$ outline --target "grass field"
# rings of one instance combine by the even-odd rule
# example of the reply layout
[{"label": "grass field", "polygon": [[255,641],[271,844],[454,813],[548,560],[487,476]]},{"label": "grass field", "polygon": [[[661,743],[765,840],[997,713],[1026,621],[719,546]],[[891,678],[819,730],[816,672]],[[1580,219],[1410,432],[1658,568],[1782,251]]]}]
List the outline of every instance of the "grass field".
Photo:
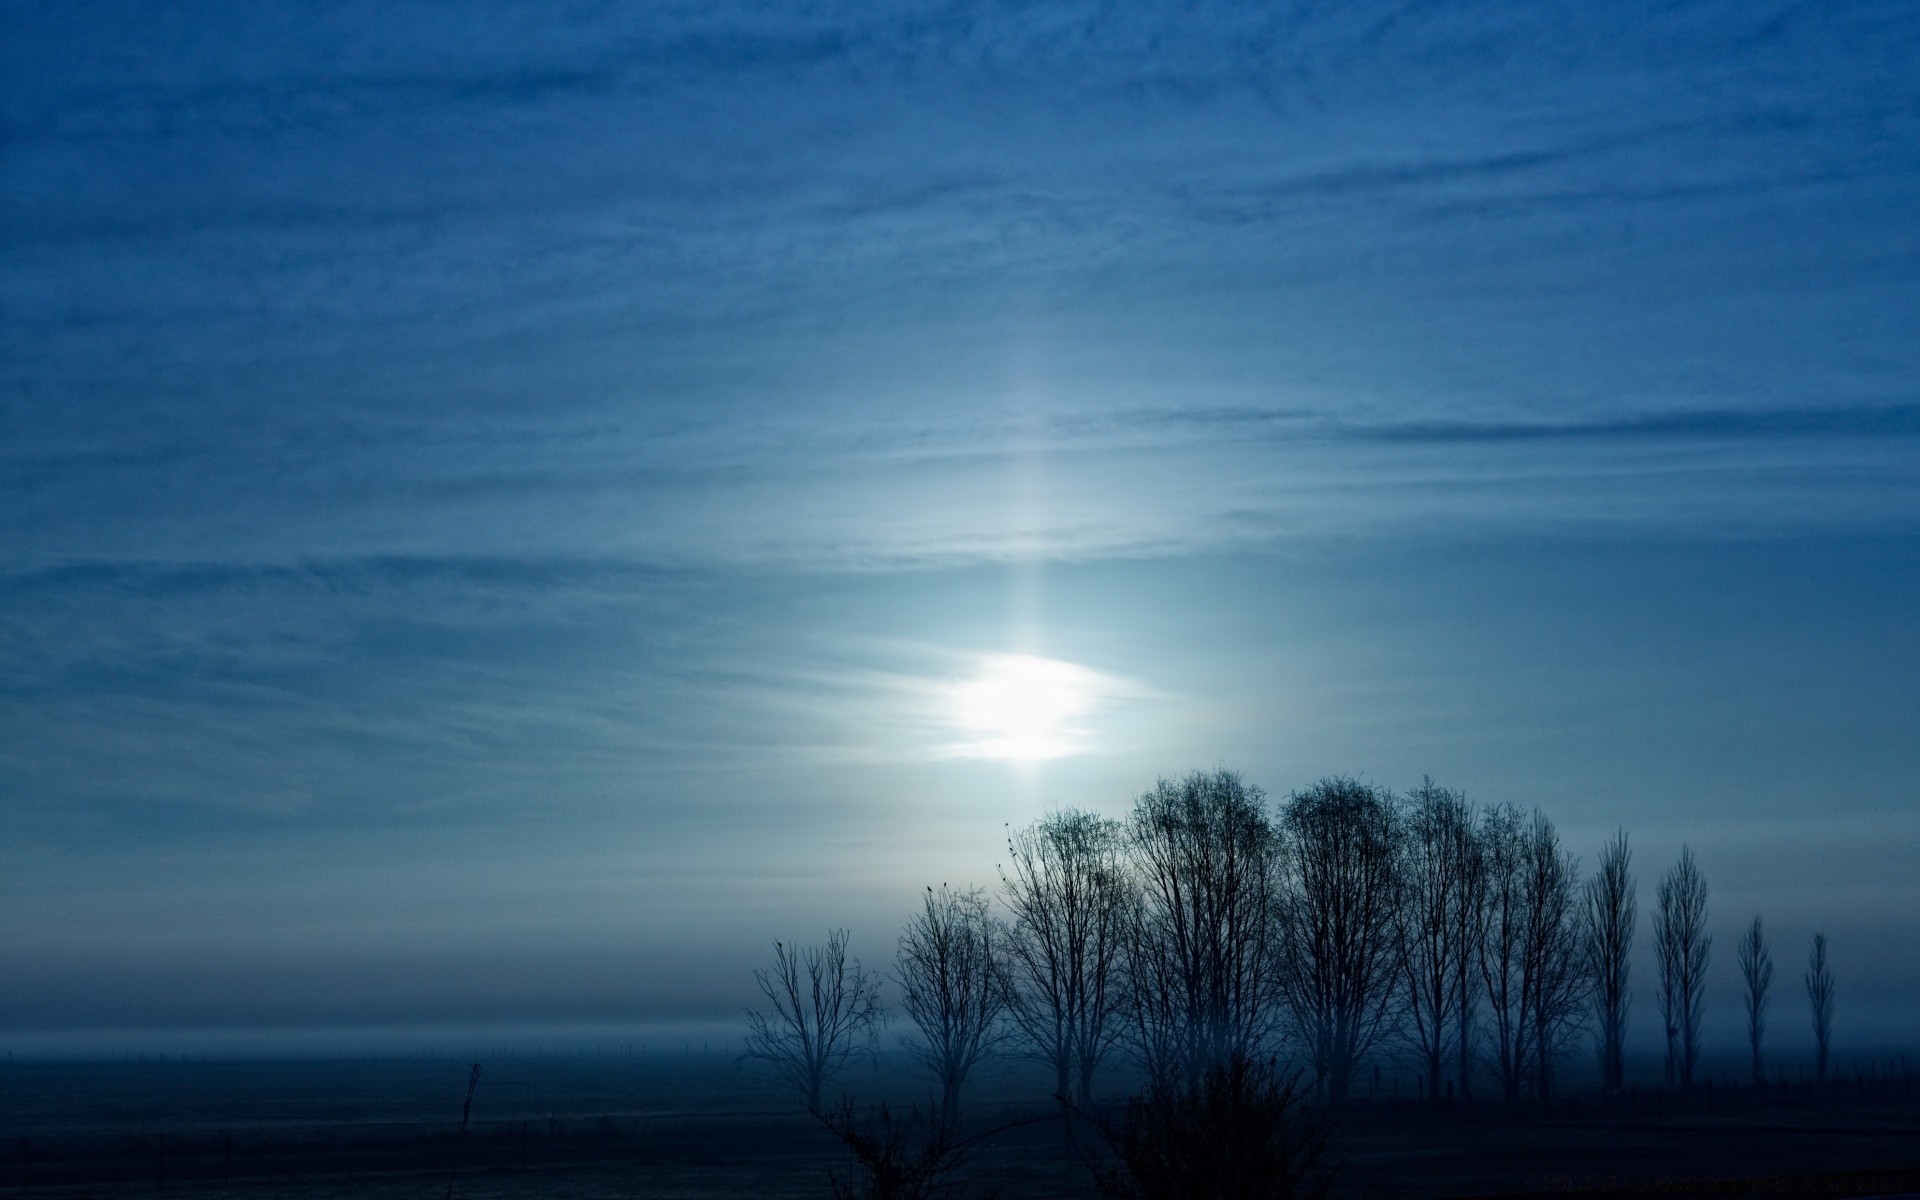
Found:
[{"label": "grass field", "polygon": [[[827,1172],[846,1168],[844,1151],[782,1093],[723,1059],[675,1056],[485,1060],[470,1126],[454,1157],[468,1062],[449,1059],[210,1063],[196,1062],[15,1063],[0,1069],[0,1194],[55,1197],[237,1196],[386,1198],[444,1196],[450,1179],[463,1197],[751,1197],[759,1200],[828,1195]],[[1856,1076],[1826,1087],[1702,1088],[1689,1097],[1644,1087],[1620,1102],[1573,1098],[1550,1113],[1507,1114],[1495,1106],[1433,1109],[1401,1095],[1357,1102],[1335,1120],[1334,1167],[1338,1193],[1358,1197],[1505,1195],[1545,1191],[1566,1194],[1817,1194],[1833,1196],[1920,1193],[1920,1080],[1896,1072]],[[1023,1121],[988,1141],[968,1167],[978,1189],[1014,1198],[1092,1195],[1088,1173],[1031,1078],[1001,1076],[976,1089],[969,1121],[978,1128]],[[876,1070],[846,1081],[864,1099],[911,1105],[916,1085]]]}]

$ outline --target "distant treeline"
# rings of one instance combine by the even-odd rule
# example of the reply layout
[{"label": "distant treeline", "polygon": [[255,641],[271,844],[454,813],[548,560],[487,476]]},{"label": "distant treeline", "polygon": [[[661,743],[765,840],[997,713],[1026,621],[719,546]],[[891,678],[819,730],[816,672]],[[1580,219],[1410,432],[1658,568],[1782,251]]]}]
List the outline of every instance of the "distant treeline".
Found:
[{"label": "distant treeline", "polygon": [[[891,978],[913,1032],[910,1048],[940,1086],[942,1110],[952,1119],[968,1076],[994,1055],[1017,1055],[1046,1063],[1062,1101],[1088,1106],[1100,1067],[1122,1054],[1144,1071],[1150,1090],[1201,1079],[1233,1063],[1292,1061],[1322,1102],[1345,1101],[1364,1059],[1390,1049],[1416,1058],[1427,1098],[1495,1094],[1509,1105],[1549,1102],[1565,1059],[1591,1045],[1606,1091],[1624,1087],[1624,1036],[1637,991],[1629,960],[1642,921],[1627,834],[1614,835],[1585,879],[1547,815],[1507,805],[1483,807],[1428,779],[1404,795],[1347,778],[1327,778],[1276,803],[1233,771],[1216,770],[1158,782],[1123,821],[1068,808],[1010,833],[997,888],[929,888],[900,936]],[[879,976],[849,955],[847,931],[835,930],[821,946],[776,945],[774,965],[755,974],[769,1007],[749,1014],[748,1053],[794,1085],[817,1114],[827,1081],[871,1047],[884,1019]],[[1654,988],[1670,1086],[1693,1087],[1712,939],[1707,930],[1707,886],[1690,848],[1659,879],[1650,921],[1658,973]],[[1764,1044],[1774,967],[1764,923],[1755,915],[1737,947],[1754,1081],[1764,1082]],[[1804,977],[1821,1079],[1826,1073],[1835,994],[1824,935],[1814,937]]]}]

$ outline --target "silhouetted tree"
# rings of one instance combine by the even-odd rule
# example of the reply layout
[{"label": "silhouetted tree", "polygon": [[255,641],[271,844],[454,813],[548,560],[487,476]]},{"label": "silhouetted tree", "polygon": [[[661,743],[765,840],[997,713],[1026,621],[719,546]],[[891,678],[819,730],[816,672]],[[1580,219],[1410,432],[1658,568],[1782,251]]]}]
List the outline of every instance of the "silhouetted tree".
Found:
[{"label": "silhouetted tree", "polygon": [[745,1058],[761,1062],[803,1095],[809,1113],[820,1114],[823,1085],[860,1055],[869,1053],[885,1013],[878,1002],[878,981],[846,954],[847,930],[830,930],[826,945],[798,949],[776,941],[774,968],[755,970],[755,980],[772,1011],[749,1011]]},{"label": "silhouetted tree", "polygon": [[1471,1100],[1474,1069],[1475,1021],[1482,993],[1479,966],[1486,928],[1485,915],[1488,901],[1486,857],[1483,842],[1474,823],[1474,812],[1469,808],[1462,813],[1463,824],[1454,830],[1454,851],[1461,888],[1460,902],[1455,911],[1456,937],[1461,952],[1456,966],[1457,1080],[1462,1101]]},{"label": "silhouetted tree", "polygon": [[1291,796],[1280,819],[1286,836],[1286,887],[1281,924],[1281,991],[1296,1038],[1309,1050],[1316,1089],[1335,1104],[1346,1101],[1359,1062],[1384,1033],[1400,971],[1400,944],[1396,938],[1400,900],[1400,824],[1391,793],[1345,778],[1322,781]]},{"label": "silhouetted tree", "polygon": [[1631,950],[1637,930],[1636,886],[1630,869],[1631,853],[1626,832],[1618,831],[1602,850],[1597,872],[1588,880],[1585,891],[1586,959],[1591,985],[1603,1090],[1615,1094],[1624,1087],[1624,1039],[1631,1002]]},{"label": "silhouetted tree", "polygon": [[832,1111],[816,1114],[826,1129],[846,1147],[849,1162],[845,1174],[829,1171],[830,1191],[835,1200],[929,1200],[933,1197],[961,1197],[973,1191],[962,1172],[982,1143],[1001,1130],[992,1130],[966,1137],[939,1113],[923,1114],[917,1107],[900,1114],[884,1104],[874,1107],[862,1121],[850,1097]]},{"label": "silhouetted tree", "polygon": [[1251,1059],[1234,1053],[1225,1060],[1208,1064],[1196,1078],[1151,1080],[1146,1094],[1131,1101],[1117,1125],[1101,1124],[1114,1163],[1092,1165],[1099,1194],[1135,1200],[1289,1200],[1326,1195],[1328,1181],[1321,1165],[1327,1146],[1324,1128],[1302,1111],[1302,1095],[1291,1079],[1281,1077],[1271,1059]]},{"label": "silhouetted tree", "polygon": [[1737,959],[1742,974],[1744,1007],[1746,1012],[1752,1078],[1756,1087],[1764,1082],[1762,1041],[1766,1026],[1766,1009],[1774,968],[1769,945],[1765,936],[1761,915],[1755,914],[1737,949]]},{"label": "silhouetted tree", "polygon": [[1805,985],[1811,1008],[1811,1017],[1816,1045],[1816,1079],[1824,1083],[1828,1072],[1832,1020],[1834,1005],[1834,980],[1827,964],[1827,937],[1821,933],[1814,936],[1805,978]]},{"label": "silhouetted tree", "polygon": [[902,1007],[918,1030],[921,1040],[911,1045],[911,1052],[935,1077],[941,1087],[940,1116],[951,1124],[958,1120],[960,1091],[972,1070],[995,1051],[1004,1033],[1000,1021],[1008,1000],[1001,956],[1002,930],[992,916],[987,894],[980,888],[956,890],[944,885],[926,889],[921,912],[910,919],[899,941],[897,968]]},{"label": "silhouetted tree", "polygon": [[1208,1067],[1238,1058],[1256,1060],[1271,1029],[1275,999],[1276,919],[1280,888],[1280,845],[1259,789],[1225,769],[1190,774],[1178,782],[1163,780],[1138,798],[1127,830],[1137,897],[1128,926],[1126,961],[1128,1039],[1135,1056],[1155,1084],[1200,1078]]},{"label": "silhouetted tree", "polygon": [[1317,1087],[1335,1104],[1346,1100],[1357,1064],[1383,1034],[1400,973],[1396,935],[1401,831],[1391,794],[1350,779],[1331,777],[1291,797],[1282,814],[1288,868],[1283,920],[1281,990],[1292,1026],[1312,1059]]},{"label": "silhouetted tree", "polygon": [[1396,932],[1405,998],[1405,1031],[1421,1061],[1428,1098],[1439,1101],[1449,1048],[1449,1038],[1462,1023],[1463,998],[1471,992],[1459,986],[1467,960],[1472,920],[1462,920],[1462,912],[1474,899],[1470,891],[1473,856],[1462,853],[1462,843],[1472,843],[1472,815],[1462,794],[1437,786],[1429,777],[1407,797],[1400,873],[1402,892],[1397,911]]},{"label": "silhouetted tree", "polygon": [[1533,1026],[1534,1072],[1537,1099],[1544,1105],[1551,1101],[1556,1057],[1572,1038],[1586,1003],[1590,984],[1582,959],[1583,933],[1577,899],[1579,892],[1577,864],[1562,848],[1552,821],[1536,809],[1527,830],[1526,930],[1523,963],[1523,995],[1527,1015]]},{"label": "silhouetted tree", "polygon": [[1667,1071],[1669,1083],[1677,1081],[1683,1089],[1691,1087],[1699,1050],[1699,1033],[1704,1003],[1704,984],[1712,938],[1706,931],[1707,888],[1690,848],[1683,845],[1680,861],[1660,880],[1655,918],[1656,957],[1659,967],[1663,1017],[1667,1038]]},{"label": "silhouetted tree", "polygon": [[1518,1103],[1532,1063],[1534,1026],[1530,1018],[1526,982],[1527,896],[1530,856],[1525,818],[1518,808],[1508,803],[1485,811],[1479,834],[1485,877],[1478,960],[1490,1027],[1488,1036],[1493,1046],[1492,1063],[1500,1079],[1504,1099],[1510,1105]]},{"label": "silhouetted tree", "polygon": [[1575,1032],[1588,995],[1576,864],[1562,848],[1552,822],[1536,809],[1530,816],[1510,804],[1486,811],[1479,834],[1486,875],[1479,958],[1481,979],[1489,1012],[1493,1060],[1507,1104],[1518,1104],[1529,1082],[1543,1103],[1551,1097],[1554,1060]]},{"label": "silhouetted tree", "polygon": [[1010,915],[1007,945],[1010,1013],[1032,1055],[1054,1069],[1056,1094],[1065,1098],[1075,1084],[1080,1105],[1090,1104],[1094,1073],[1120,1031],[1117,1014],[1123,991],[1119,977],[1131,900],[1119,823],[1082,810],[1053,813],[1008,837],[1009,866],[1002,871],[1002,901]]}]

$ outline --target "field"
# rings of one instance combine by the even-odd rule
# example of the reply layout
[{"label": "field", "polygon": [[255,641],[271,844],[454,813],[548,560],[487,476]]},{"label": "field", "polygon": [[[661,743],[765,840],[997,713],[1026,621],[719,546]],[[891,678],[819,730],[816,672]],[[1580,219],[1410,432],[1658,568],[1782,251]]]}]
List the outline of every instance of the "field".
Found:
[{"label": "field", "polygon": [[[828,1195],[827,1172],[846,1169],[845,1152],[784,1095],[725,1059],[688,1056],[485,1059],[467,1136],[458,1135],[468,1062],[454,1059],[257,1062],[9,1063],[0,1070],[0,1192],[49,1197],[433,1197],[506,1198],[814,1197]],[[1920,1079],[1897,1069],[1859,1073],[1822,1089],[1794,1083],[1759,1092],[1722,1083],[1688,1097],[1644,1087],[1620,1103],[1573,1099],[1549,1114],[1505,1115],[1495,1106],[1434,1111],[1395,1088],[1352,1105],[1336,1122],[1334,1158],[1337,1194],[1359,1197],[1506,1195],[1545,1191],[1576,1194],[1920,1195]],[[987,1142],[967,1168],[979,1190],[1014,1198],[1092,1195],[1088,1174],[1032,1079],[1005,1075],[976,1089],[971,1123],[983,1127],[1022,1121]],[[864,1097],[911,1105],[912,1083],[868,1070],[847,1082]]]}]

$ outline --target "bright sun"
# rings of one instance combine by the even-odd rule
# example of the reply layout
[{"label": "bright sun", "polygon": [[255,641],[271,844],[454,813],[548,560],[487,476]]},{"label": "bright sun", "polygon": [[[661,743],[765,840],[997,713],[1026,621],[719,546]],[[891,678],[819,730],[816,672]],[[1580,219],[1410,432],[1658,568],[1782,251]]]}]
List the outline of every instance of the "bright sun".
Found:
[{"label": "bright sun", "polygon": [[1072,663],[1028,655],[1003,654],[984,657],[976,674],[954,685],[950,695],[950,718],[968,739],[953,748],[960,756],[1019,761],[1035,761],[1071,755],[1084,749],[1087,734],[1073,723],[1096,705],[1106,680],[1098,673]]}]

